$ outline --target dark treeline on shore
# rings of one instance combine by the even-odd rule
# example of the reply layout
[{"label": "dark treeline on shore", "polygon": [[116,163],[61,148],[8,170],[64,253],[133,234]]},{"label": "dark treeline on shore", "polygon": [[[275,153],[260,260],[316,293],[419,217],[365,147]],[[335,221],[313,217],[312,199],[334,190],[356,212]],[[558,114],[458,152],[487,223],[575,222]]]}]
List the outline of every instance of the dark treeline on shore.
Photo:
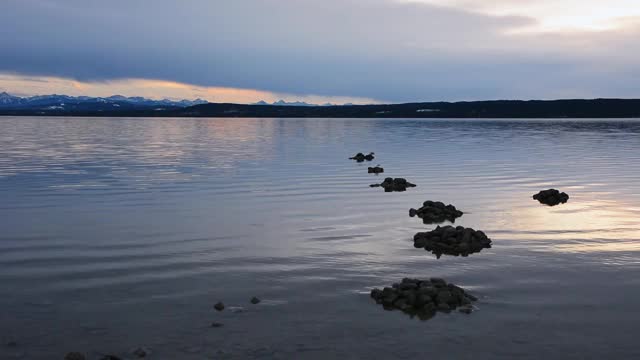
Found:
[{"label": "dark treeline on shore", "polygon": [[244,104],[210,103],[178,108],[168,107],[160,109],[156,107],[138,108],[93,109],[88,107],[66,109],[34,108],[22,109],[0,108],[0,115],[49,116],[122,116],[145,117],[228,117],[285,118],[636,118],[640,117],[640,99],[594,99],[592,100],[533,100],[529,101],[511,100],[456,102],[437,102],[373,105],[313,106],[242,105]]}]

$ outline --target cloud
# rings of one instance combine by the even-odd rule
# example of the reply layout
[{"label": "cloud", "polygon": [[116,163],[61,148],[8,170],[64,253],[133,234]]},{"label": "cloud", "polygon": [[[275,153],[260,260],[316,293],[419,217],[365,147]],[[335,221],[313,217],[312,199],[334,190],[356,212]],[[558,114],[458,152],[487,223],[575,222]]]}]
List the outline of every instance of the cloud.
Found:
[{"label": "cloud", "polygon": [[[138,0],[87,1],[83,0],[5,0],[0,15],[1,47],[0,71],[43,76],[52,76],[90,82],[118,79],[156,79],[205,87],[234,88],[289,94],[315,94],[319,96],[342,96],[395,101],[479,99],[486,98],[549,98],[561,94],[589,97],[602,96],[640,96],[633,80],[640,72],[634,61],[640,53],[637,37],[640,33],[634,17],[616,20],[618,26],[597,31],[553,31],[521,33],[513,30],[535,27],[541,20],[540,16],[522,11],[497,12],[491,8],[472,6],[476,1],[430,4],[391,0],[244,0],[222,1],[194,0],[157,0],[153,2]],[[518,8],[515,0],[485,1],[495,8]],[[534,5],[534,1],[526,0],[521,10]]]},{"label": "cloud", "polygon": [[402,2],[413,2],[438,5],[469,10],[492,15],[506,15],[531,17],[536,20],[535,25],[529,26],[522,30],[534,32],[556,30],[600,30],[618,28],[620,19],[640,16],[640,8],[635,0],[610,0],[606,1],[596,0],[398,0]]}]

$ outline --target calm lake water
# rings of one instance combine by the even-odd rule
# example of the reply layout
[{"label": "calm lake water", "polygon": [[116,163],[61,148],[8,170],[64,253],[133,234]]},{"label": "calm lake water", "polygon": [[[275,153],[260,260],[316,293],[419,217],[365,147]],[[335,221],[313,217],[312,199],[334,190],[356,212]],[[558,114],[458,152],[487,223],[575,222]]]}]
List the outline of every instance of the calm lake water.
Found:
[{"label": "calm lake water", "polygon": [[[82,351],[94,358],[110,353],[125,357],[138,346],[151,349],[150,359],[330,359],[515,359],[640,358],[640,120],[501,120],[185,119],[55,118],[0,118],[0,358],[62,359],[68,351]],[[370,299],[368,291],[410,277],[435,277],[459,284],[480,298],[472,315],[440,313],[427,322],[384,310]],[[414,233],[433,229],[407,213],[427,199],[452,203],[466,214],[455,223],[485,231],[495,245],[467,258],[434,255],[412,247]],[[368,186],[387,176],[404,177],[418,186],[404,193],[389,193]],[[551,208],[531,199],[537,191],[553,187],[570,194],[569,203]],[[346,159],[357,152],[376,152],[374,163],[358,163]],[[386,168],[383,176],[368,175],[366,167],[379,164]],[[222,313],[212,308],[219,300],[228,306]],[[258,305],[248,304],[253,295],[264,300]],[[210,328],[212,321],[225,324],[220,328]]]}]

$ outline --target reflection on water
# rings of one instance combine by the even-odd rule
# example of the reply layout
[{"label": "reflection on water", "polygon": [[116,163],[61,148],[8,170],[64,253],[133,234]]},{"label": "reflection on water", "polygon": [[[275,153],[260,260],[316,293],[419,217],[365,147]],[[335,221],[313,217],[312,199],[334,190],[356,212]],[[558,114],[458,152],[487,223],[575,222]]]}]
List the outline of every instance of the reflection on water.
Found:
[{"label": "reflection on water", "polygon": [[[640,122],[632,120],[599,121],[579,120],[391,120],[15,118],[0,118],[0,307],[0,341],[17,341],[18,348],[0,348],[0,358],[17,354],[29,359],[61,358],[67,351],[122,354],[141,346],[151,348],[158,358],[200,359],[205,358],[484,358],[597,357],[632,358],[640,356],[634,345],[640,287]],[[473,315],[441,314],[424,324],[393,312],[382,312],[368,297],[369,289],[405,277],[443,277],[481,296]],[[407,216],[410,207],[434,198],[466,211],[455,224],[482,230],[493,240],[493,247],[469,258],[443,257],[439,261],[412,247],[413,234],[434,229]],[[375,163],[384,166],[385,176],[407,178],[418,186],[405,193],[372,191],[368,164],[346,159],[362,150],[375,151]],[[553,187],[569,193],[570,202],[551,208],[531,200],[532,194]],[[241,313],[211,311],[216,301],[247,310]],[[255,307],[247,303],[254,295],[264,300]],[[224,323],[224,328],[211,330],[210,322]]]}]

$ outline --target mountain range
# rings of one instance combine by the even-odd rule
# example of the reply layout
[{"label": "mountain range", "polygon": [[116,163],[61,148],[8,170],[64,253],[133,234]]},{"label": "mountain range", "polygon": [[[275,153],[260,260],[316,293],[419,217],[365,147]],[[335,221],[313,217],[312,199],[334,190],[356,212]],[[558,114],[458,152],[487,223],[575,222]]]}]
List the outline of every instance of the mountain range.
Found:
[{"label": "mountain range", "polygon": [[350,105],[317,105],[300,102],[287,103],[281,100],[269,105],[264,101],[254,104],[211,103],[201,100],[187,101],[151,100],[140,97],[111,96],[106,98],[92,97],[74,97],[62,95],[37,96],[25,98],[0,93],[0,115],[29,116],[65,116],[160,117],[240,117],[263,118],[460,118],[640,118],[640,99],[578,99],[556,100],[504,100],[453,102],[427,102],[396,104]]},{"label": "mountain range", "polygon": [[161,110],[181,108],[208,103],[203,99],[190,100],[183,100],[175,101],[166,99],[160,100],[156,100],[139,97],[128,97],[117,95],[106,97],[71,96],[54,94],[52,95],[43,95],[28,97],[21,97],[11,95],[4,91],[0,95],[0,109],[5,110],[20,110],[43,111],[55,110],[64,111],[101,111],[124,110],[135,110],[156,109]]}]

